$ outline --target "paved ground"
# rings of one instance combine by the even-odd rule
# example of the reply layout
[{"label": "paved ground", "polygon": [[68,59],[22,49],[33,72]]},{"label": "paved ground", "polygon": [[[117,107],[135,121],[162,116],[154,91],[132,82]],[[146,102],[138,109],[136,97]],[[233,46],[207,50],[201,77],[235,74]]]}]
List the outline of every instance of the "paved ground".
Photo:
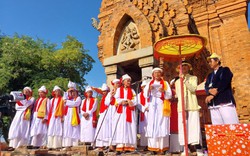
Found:
[{"label": "paved ground", "polygon": [[[28,149],[25,147],[20,148],[16,149],[13,151],[1,151],[1,156],[86,156],[84,155],[93,156],[113,156],[118,155],[114,152],[111,152],[107,153],[107,151],[101,152],[94,150],[88,150],[88,147],[84,145],[80,145],[82,146],[72,147],[71,150],[64,150],[66,151],[60,150],[56,150],[38,149]],[[123,153],[120,155],[133,156],[148,156],[152,155],[150,152],[146,151],[139,150],[139,151],[131,153]],[[166,154],[164,155],[171,156],[179,156],[179,154]]]}]

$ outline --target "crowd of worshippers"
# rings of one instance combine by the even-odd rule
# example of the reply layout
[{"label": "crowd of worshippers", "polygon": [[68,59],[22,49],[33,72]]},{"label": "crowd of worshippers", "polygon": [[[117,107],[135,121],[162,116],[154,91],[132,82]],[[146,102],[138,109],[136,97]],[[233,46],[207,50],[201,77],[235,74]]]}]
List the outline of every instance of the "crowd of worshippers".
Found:
[{"label": "crowd of worshippers", "polygon": [[[141,134],[139,145],[145,147],[154,154],[163,154],[169,150],[169,145],[171,105],[170,99],[175,95],[178,100],[177,108],[178,114],[178,132],[180,145],[184,145],[184,132],[183,128],[181,94],[180,77],[183,78],[184,86],[185,107],[187,118],[187,129],[189,149],[192,155],[198,155],[194,145],[200,144],[200,120],[199,111],[201,107],[198,104],[195,92],[197,87],[197,77],[188,73],[192,68],[191,64],[186,61],[182,61],[182,72],[176,80],[169,82],[163,80],[163,70],[157,67],[152,70],[152,79],[147,82],[142,80],[141,87],[141,92],[137,95],[131,87],[132,78],[127,74],[123,75],[120,79],[115,79],[111,81],[112,86],[111,90],[106,84],[102,84],[101,91],[102,97],[99,103],[96,97],[93,97],[93,93],[97,89],[89,86],[85,90],[85,99],[80,98],[76,83],[69,81],[67,91],[63,92],[59,86],[55,86],[52,93],[53,99],[46,98],[48,91],[44,85],[38,89],[39,97],[36,101],[32,94],[32,90],[29,86],[22,89],[27,99],[16,102],[16,114],[9,129],[9,146],[12,150],[21,146],[30,146],[34,148],[42,148],[68,150],[73,146],[78,146],[79,142],[88,143],[98,150],[102,150],[107,149],[118,153],[135,151],[137,147],[137,133]],[[221,57],[214,52],[207,60],[210,66],[213,70],[207,77],[205,85],[205,89],[207,93],[206,102],[211,113],[212,124],[223,124],[238,123],[238,119],[235,107],[235,102],[232,93],[231,86],[231,82],[233,75],[229,68],[221,66]],[[137,124],[136,108],[140,111],[138,123]],[[175,91],[171,90],[170,84],[175,86]],[[180,65],[175,70],[180,71]],[[99,110],[97,115],[97,108],[99,104]]]}]

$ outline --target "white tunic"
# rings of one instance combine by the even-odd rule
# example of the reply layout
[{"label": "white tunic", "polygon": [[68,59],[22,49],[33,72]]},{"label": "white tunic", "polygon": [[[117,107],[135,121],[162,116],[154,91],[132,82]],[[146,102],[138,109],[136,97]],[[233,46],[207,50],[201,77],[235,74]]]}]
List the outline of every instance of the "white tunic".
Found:
[{"label": "white tunic", "polygon": [[[118,144],[125,144],[133,145],[135,148],[137,142],[136,137],[137,133],[136,132],[136,116],[135,111],[136,110],[132,111],[132,121],[131,123],[126,121],[126,110],[128,106],[122,106],[122,113],[117,113],[116,111],[115,118],[115,126],[117,126],[116,129],[115,133],[114,142]],[[124,89],[124,98],[121,98],[120,96],[120,92],[121,88],[118,88],[116,92],[115,97],[117,101],[118,105],[121,105],[122,101],[127,100],[128,92],[128,91]],[[131,100],[136,106],[136,99],[135,92],[132,88],[133,99]]]},{"label": "white tunic", "polygon": [[[97,108],[97,101],[96,97],[93,105],[93,106],[91,110],[89,110],[90,104],[90,100],[88,99],[84,99],[82,102],[82,104],[80,108],[81,108],[81,136],[80,138],[81,142],[88,142],[92,143],[94,141],[95,129],[97,129],[93,127],[93,112],[95,112]],[[83,113],[87,113],[89,114],[89,118],[87,121],[83,116],[82,117]],[[84,104],[85,100],[87,100],[86,103],[86,112],[83,111],[82,108]]]},{"label": "white tunic", "polygon": [[[110,91],[105,99],[105,105],[106,103],[109,107],[107,111],[108,111],[107,114],[107,118],[106,116],[108,123],[108,131],[107,129],[108,133],[108,137],[110,141],[112,138],[112,134],[114,133],[115,125],[115,116],[117,108],[116,108],[115,104],[113,105],[110,104],[112,99],[111,98],[111,93]],[[112,141],[113,144],[116,144],[114,143],[116,142]]]},{"label": "white tunic", "polygon": [[16,113],[14,118],[11,124],[9,131],[8,139],[12,140],[13,139],[24,139],[28,140],[29,139],[30,121],[31,120],[24,120],[24,117],[25,111],[29,106],[33,105],[35,101],[34,97],[30,98],[32,99],[26,100],[26,99],[19,102],[21,102],[23,106],[19,106],[18,104],[15,105]]},{"label": "white tunic", "polygon": [[79,117],[79,107],[81,103],[81,99],[79,96],[74,100],[66,100],[66,101],[65,105],[68,106],[67,115],[66,113],[64,117],[63,130],[63,138],[79,139],[80,135],[80,124],[76,126],[72,126],[71,122],[72,120],[73,108],[74,110],[76,106],[77,108],[77,114]]},{"label": "white tunic", "polygon": [[[50,101],[50,109],[49,111],[51,111],[52,108],[52,114],[50,120],[48,127],[48,136],[62,136],[63,134],[63,124],[61,118],[62,117],[55,117],[55,114],[58,103],[58,99],[60,98],[52,98]],[[52,103],[53,99],[56,99],[54,100],[54,104],[53,109],[52,107]]]},{"label": "white tunic", "polygon": [[[99,116],[99,117],[96,130],[95,135],[96,142],[96,146],[99,147],[108,146],[109,144],[109,130],[112,130],[109,127],[109,118],[108,113],[110,112],[109,110],[111,107],[112,106],[108,104],[110,103],[105,103],[104,101],[105,106],[108,106],[105,111],[101,113],[100,111]],[[106,101],[107,101],[109,100],[105,100],[107,98],[109,98],[107,95],[105,98],[104,100]]]},{"label": "white tunic", "polygon": [[32,137],[37,135],[42,134],[46,135],[47,133],[47,123],[42,123],[43,119],[48,119],[48,113],[50,100],[47,97],[46,101],[47,99],[46,104],[46,110],[45,117],[43,118],[39,118],[37,117],[38,105],[42,99],[41,97],[38,101],[37,106],[34,106],[37,108],[34,108],[35,110],[33,114],[31,129],[30,135],[32,136]]},{"label": "white tunic", "polygon": [[[154,138],[165,137],[168,135],[169,135],[169,117],[163,116],[163,101],[161,98],[162,93],[156,89],[149,91],[149,87],[150,83],[148,83],[144,89],[144,96],[145,98],[149,98],[148,105],[149,105],[148,118],[148,122],[146,130],[146,137]],[[167,87],[167,88],[164,93],[164,99],[169,99],[172,97],[172,93],[168,83],[166,81]],[[153,84],[156,86],[161,86],[160,81],[156,81],[156,79]]]}]

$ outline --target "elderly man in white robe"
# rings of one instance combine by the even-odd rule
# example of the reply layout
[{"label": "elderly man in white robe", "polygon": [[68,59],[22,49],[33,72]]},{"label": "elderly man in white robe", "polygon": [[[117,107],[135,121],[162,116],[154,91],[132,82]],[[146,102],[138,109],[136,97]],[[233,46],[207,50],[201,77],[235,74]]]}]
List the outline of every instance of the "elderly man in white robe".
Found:
[{"label": "elderly man in white robe", "polygon": [[135,91],[130,87],[131,83],[131,77],[126,74],[122,76],[122,80],[123,86],[117,89],[115,96],[118,105],[117,108],[115,119],[115,130],[114,142],[117,144],[116,149],[117,153],[124,152],[135,151],[136,146],[137,142],[136,135],[137,135],[136,130],[136,117],[135,113],[136,97]]},{"label": "elderly man in white robe", "polygon": [[62,147],[63,126],[64,108],[64,101],[62,97],[62,91],[60,87],[56,86],[55,86],[52,93],[53,98],[50,101],[50,106],[48,118],[48,140],[47,147],[50,149],[57,149]]},{"label": "elderly man in white robe", "polygon": [[93,95],[93,91],[91,87],[89,86],[87,87],[86,88],[85,95],[86,97],[82,102],[80,109],[81,115],[82,115],[81,120],[81,136],[80,138],[81,142],[88,143],[93,143],[94,141],[95,132],[97,124],[97,118],[96,114],[97,104],[97,98],[94,98]]},{"label": "elderly man in white robe", "polygon": [[170,103],[169,99],[171,99],[172,95],[172,93],[169,84],[165,81],[162,79],[163,71],[161,68],[154,68],[152,71],[153,78],[146,86],[144,90],[144,97],[149,100],[148,101],[148,121],[145,135],[148,139],[148,150],[155,154],[157,151],[159,155],[160,154],[164,154],[169,148],[169,144],[170,122]]},{"label": "elderly man in white robe", "polygon": [[[189,72],[192,68],[191,64],[186,61],[182,61],[182,69],[183,75],[178,75],[184,79],[184,87],[183,85],[184,93],[185,107],[187,119],[185,122],[187,123],[187,133],[189,148],[192,155],[197,155],[196,149],[195,145],[199,145],[200,137],[201,137],[200,130],[200,120],[199,111],[201,107],[198,105],[198,101],[196,96],[196,92],[195,92],[197,87],[198,81],[197,77],[193,75],[190,75]],[[180,145],[185,145],[184,136],[183,122],[182,115],[182,111],[181,92],[180,79],[177,79],[175,83],[176,93],[176,94],[178,98],[178,103],[177,107],[178,111],[178,129],[179,141]],[[180,66],[177,66],[176,70],[179,72]],[[185,152],[183,152],[182,155],[185,155]]]},{"label": "elderly man in white robe", "polygon": [[30,134],[32,138],[31,142],[31,146],[33,146],[33,148],[45,147],[46,146],[47,132],[47,123],[49,106],[50,100],[46,96],[48,92],[45,86],[42,86],[42,87],[38,89],[39,94],[39,98],[36,101],[35,107],[34,109],[32,121],[31,130]]},{"label": "elderly man in white robe", "polygon": [[102,86],[101,91],[102,89],[102,97],[100,105],[99,116],[96,130],[95,134],[95,138],[94,143],[98,149],[98,150],[102,150],[109,145],[109,131],[108,133],[109,127],[109,119],[107,114],[109,109],[110,109],[109,103],[105,103],[107,96],[108,93],[110,89],[109,88],[107,85],[107,84],[104,83]]},{"label": "elderly man in white robe", "polygon": [[31,110],[35,101],[34,97],[32,97],[32,90],[30,87],[26,87],[23,89],[23,93],[26,97],[26,99],[19,101],[18,100],[15,106],[16,112],[16,113],[14,118],[12,122],[10,127],[9,132],[8,138],[10,142],[9,143],[9,147],[12,147],[8,150],[13,150],[21,146],[27,146],[29,141],[30,133],[30,122]]},{"label": "elderly man in white robe", "polygon": [[141,85],[141,91],[137,96],[138,102],[137,106],[140,111],[139,124],[140,143],[140,146],[145,147],[144,150],[146,150],[148,144],[147,139],[145,136],[147,124],[148,109],[148,105],[147,100],[144,96],[143,93],[144,95],[144,89],[147,84],[148,83],[144,80]]},{"label": "elderly man in white robe", "polygon": [[78,94],[78,91],[74,82],[69,81],[67,93],[64,93],[63,100],[64,98],[65,107],[63,127],[63,139],[62,146],[64,147],[63,150],[71,150],[71,146],[78,146],[80,135],[80,122],[79,111],[79,107],[81,103],[81,98]]}]

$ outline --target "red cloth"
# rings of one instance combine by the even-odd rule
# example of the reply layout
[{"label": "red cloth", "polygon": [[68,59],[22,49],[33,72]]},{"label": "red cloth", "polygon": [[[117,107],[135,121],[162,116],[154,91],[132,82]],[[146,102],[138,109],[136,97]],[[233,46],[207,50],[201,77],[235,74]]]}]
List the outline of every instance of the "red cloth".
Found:
[{"label": "red cloth", "polygon": [[[95,98],[91,97],[92,98],[88,98],[90,99],[89,109],[90,111],[93,107],[95,100]],[[86,112],[87,103],[87,99],[85,99],[83,104],[82,111]],[[94,110],[93,115],[92,121],[95,122],[97,121],[96,110],[95,112]],[[93,123],[93,127],[96,127],[94,125]]]},{"label": "red cloth", "polygon": [[[140,105],[141,103],[144,107],[146,103],[146,100],[143,94],[144,93],[142,89],[142,92],[140,94]],[[145,116],[143,112],[141,112],[140,115],[140,121],[144,121],[145,120]]]},{"label": "red cloth", "polygon": [[[126,108],[126,121],[131,123],[132,121],[132,111],[136,109],[135,108],[134,106],[130,107],[127,105]],[[128,93],[127,95],[127,99],[132,100],[133,96],[132,90],[129,86],[127,89]],[[124,87],[122,87],[124,86],[120,87],[120,98],[124,98]],[[117,113],[121,113],[120,114],[123,112],[122,105],[119,105],[117,111]]]},{"label": "red cloth", "polygon": [[100,111],[100,113],[102,113],[109,107],[105,105],[105,101],[106,95],[104,95],[101,100]]}]

